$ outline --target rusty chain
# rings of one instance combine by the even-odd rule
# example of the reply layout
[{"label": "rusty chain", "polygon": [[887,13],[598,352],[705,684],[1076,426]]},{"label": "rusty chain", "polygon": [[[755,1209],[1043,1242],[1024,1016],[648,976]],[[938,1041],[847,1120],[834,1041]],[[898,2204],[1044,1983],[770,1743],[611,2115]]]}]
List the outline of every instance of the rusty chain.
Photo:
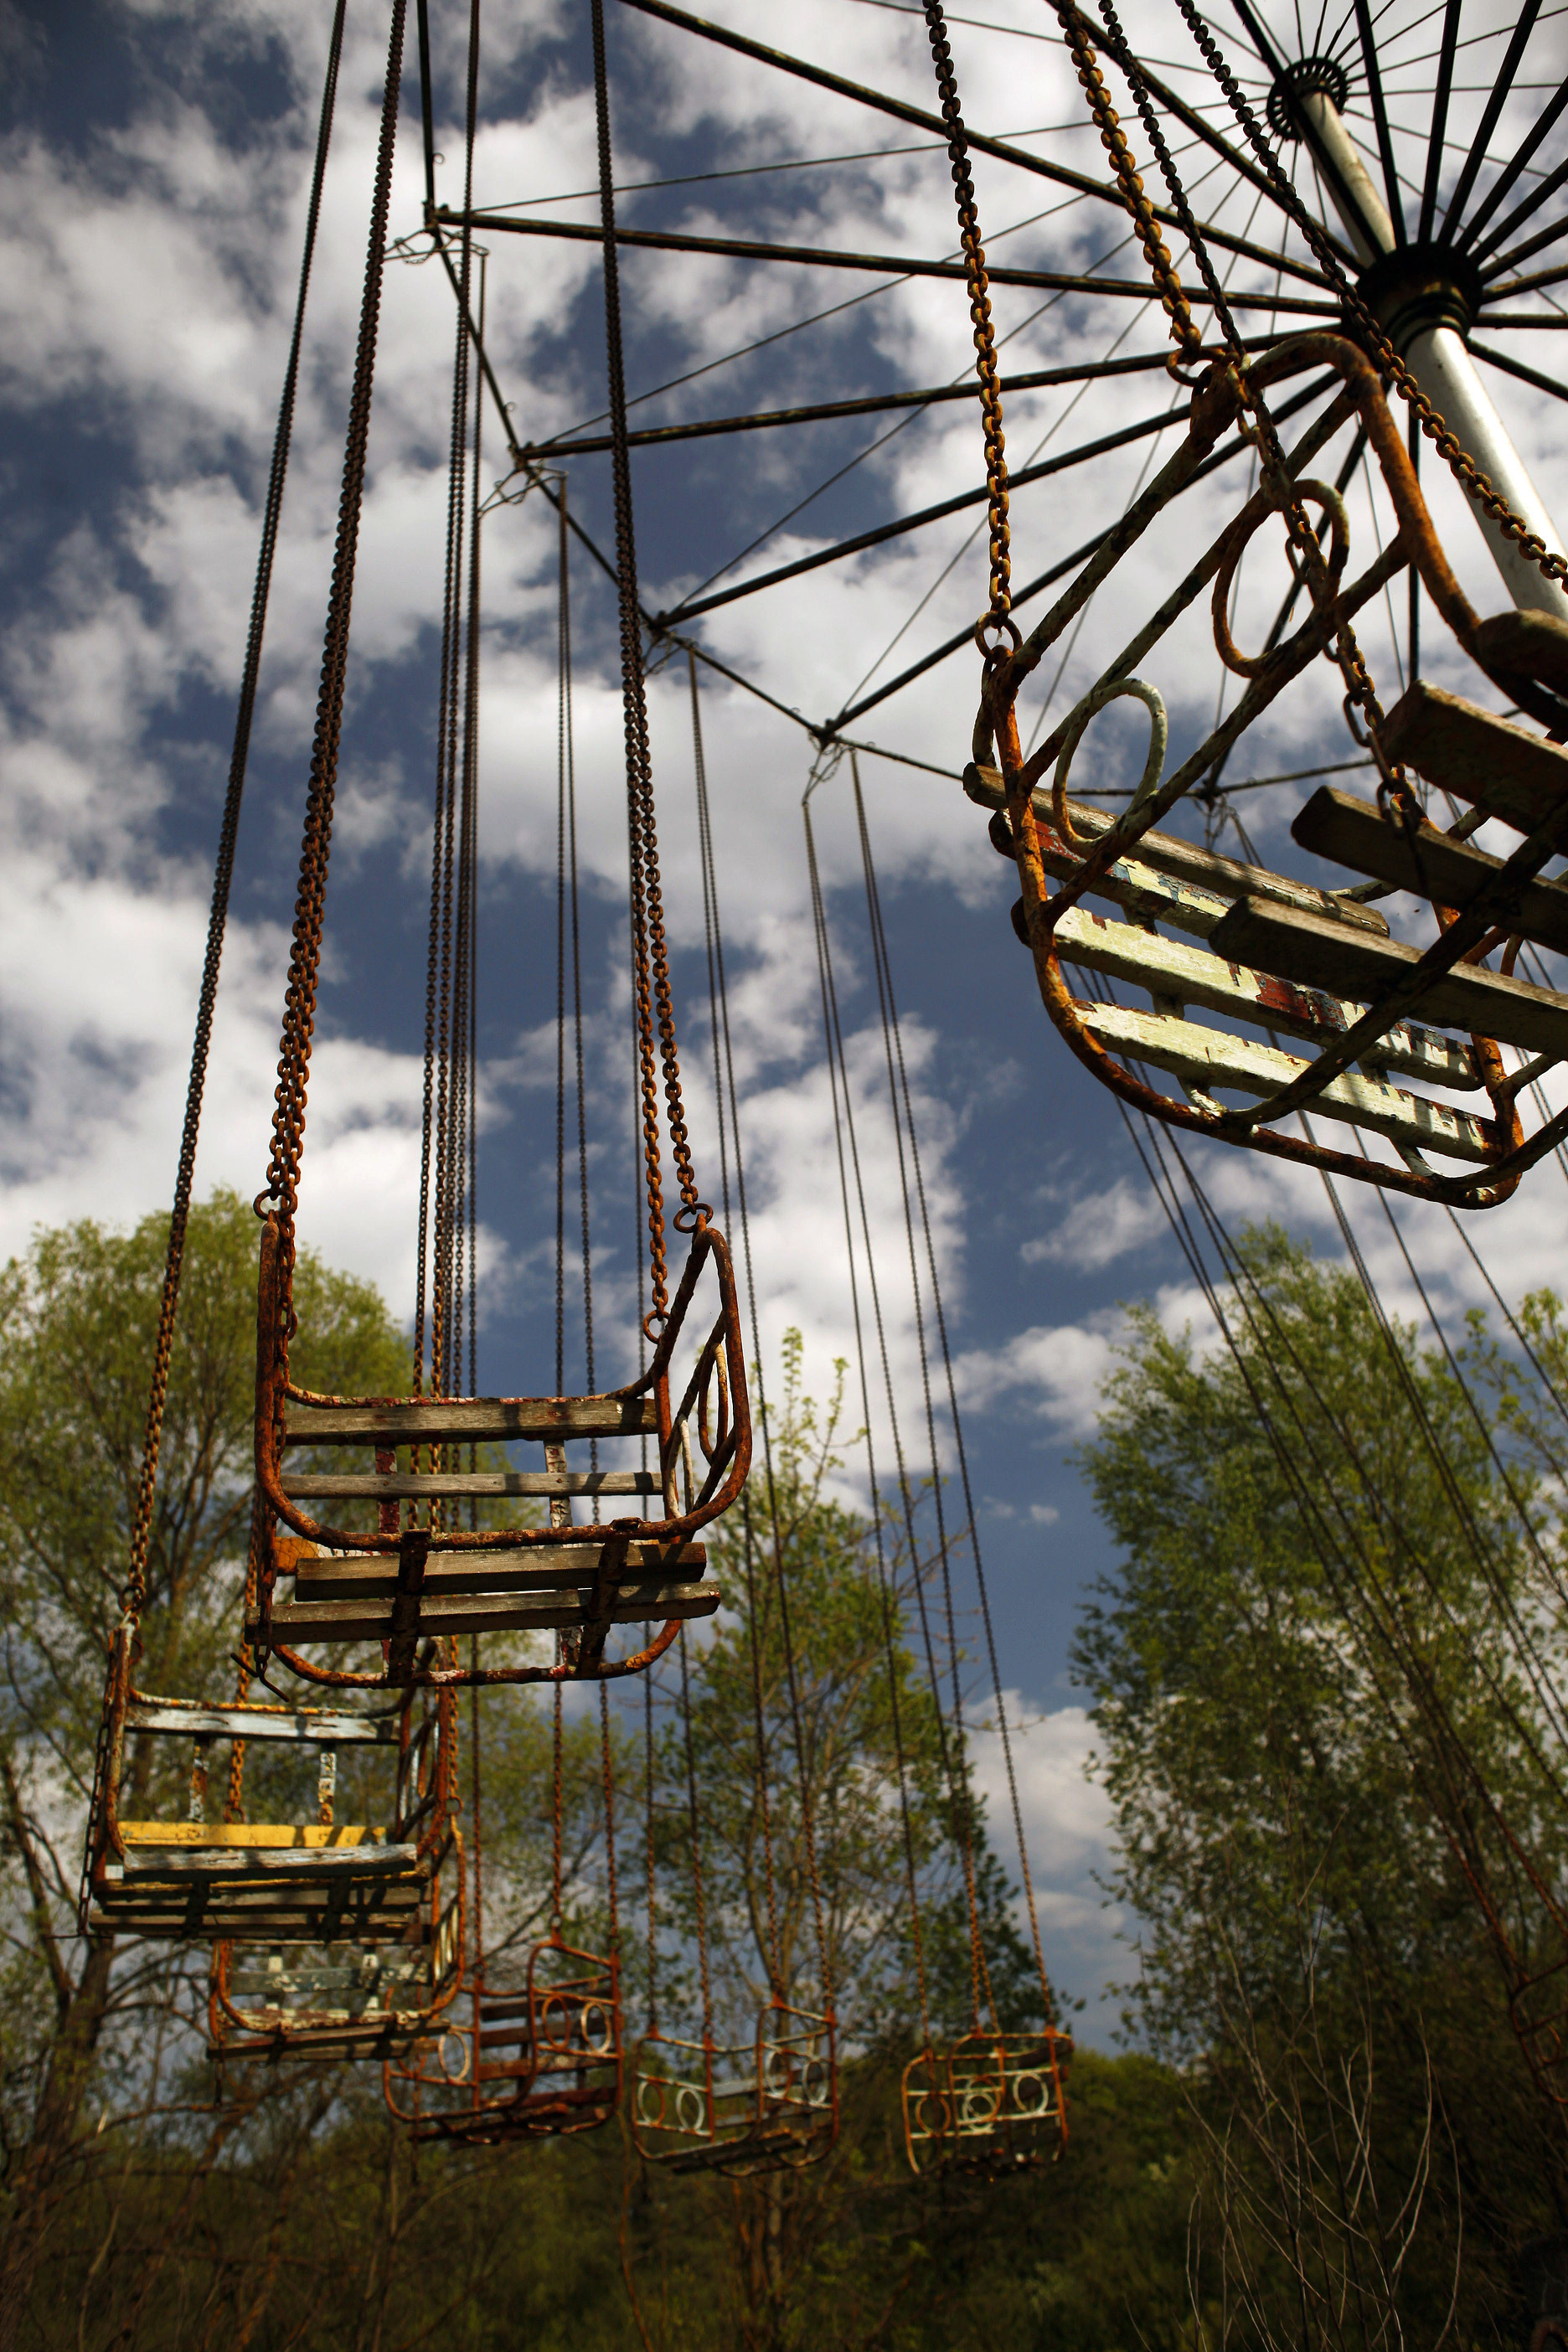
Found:
[{"label": "rusty chain", "polygon": [[339,0],[332,20],[291,339],[276,426],[215,874],[143,1438],[142,1459],[132,1518],[128,1577],[121,1599],[125,1612],[137,1616],[145,1600],[147,1569],[160,1453],[206,1072],[276,547],[290,449],[303,328],[333,117],[347,0]]},{"label": "rusty chain", "polygon": [[672,1005],[658,845],[637,570],[616,247],[611,131],[602,0],[592,0],[592,29],[603,246],[603,257],[627,794],[634,1000],[650,1244],[650,1337],[667,1318],[668,1295],[659,1145],[658,1074],[664,1081],[665,1112],[682,1203],[673,1221],[680,1233],[698,1229],[711,1213],[698,1195],[683,1103]]},{"label": "rusty chain", "polygon": [[[1069,0],[1056,0],[1057,12],[1118,187],[1134,225],[1182,360],[1194,361],[1202,351],[1202,338],[1104,82],[1084,19]],[[1133,91],[1170,184],[1174,170],[1136,83]],[[1195,238],[1195,226],[1184,212],[1183,224],[1191,243]]]},{"label": "rusty chain", "polygon": [[1281,170],[1217,44],[1192,0],[1176,0],[1176,5],[1212,74],[1221,88],[1289,217],[1294,220],[1376,356],[1381,370],[1391,378],[1461,487],[1551,582],[1568,583],[1568,559],[1547,547],[1491,486],[1421,390],[1359,291],[1347,276],[1329,239],[1303,205]]},{"label": "rusty chain", "polygon": [[363,489],[407,0],[394,0],[360,321],[303,834],[267,1183],[257,1205],[268,1199],[277,1203],[281,1247],[280,1311],[287,1342],[294,1255],[293,1236],[315,1012],[359,525]]},{"label": "rusty chain", "polygon": [[[1215,361],[1252,426],[1240,428],[1258,452],[1260,472],[1285,525],[1290,548],[1314,605],[1321,609],[1334,599],[1335,586],[1294,481],[1266,400],[1251,383],[1242,344],[1224,289],[1111,0],[1105,0],[1103,11],[1114,54],[1125,76],[1194,258],[1215,310],[1225,346]],[[1128,212],[1136,227],[1179,349],[1166,362],[1182,382],[1181,364],[1207,355],[1178,276],[1163,238],[1101,76],[1085,20],[1071,0],[1055,0],[1057,12]],[[1386,760],[1376,740],[1384,715],[1352,625],[1346,618],[1336,631],[1331,655],[1345,683],[1344,712],[1352,735],[1373,751],[1380,771],[1380,799],[1389,789],[1406,801],[1410,791],[1402,769]],[[1364,716],[1365,734],[1356,724],[1352,706]]]},{"label": "rusty chain", "polygon": [[1001,390],[984,249],[978,222],[977,207],[952,61],[940,0],[924,0],[924,12],[948,145],[970,303],[984,428],[989,519],[989,604],[975,634],[982,651],[988,652],[984,633],[992,631],[998,648],[1005,630],[1017,635],[1010,622],[1010,544],[1009,499]]}]

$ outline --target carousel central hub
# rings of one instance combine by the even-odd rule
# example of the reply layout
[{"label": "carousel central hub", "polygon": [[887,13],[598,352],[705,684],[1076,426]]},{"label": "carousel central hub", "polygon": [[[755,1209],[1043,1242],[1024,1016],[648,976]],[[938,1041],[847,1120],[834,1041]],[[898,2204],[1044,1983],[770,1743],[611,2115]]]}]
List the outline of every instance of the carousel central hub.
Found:
[{"label": "carousel central hub", "polygon": [[1325,96],[1342,115],[1350,96],[1350,80],[1344,67],[1332,57],[1313,54],[1285,68],[1276,79],[1267,102],[1267,118],[1270,127],[1282,141],[1300,139],[1300,102],[1311,96]]},{"label": "carousel central hub", "polygon": [[1450,246],[1423,243],[1398,247],[1373,260],[1357,279],[1357,289],[1403,360],[1419,336],[1446,326],[1464,339],[1476,320],[1483,295],[1479,270]]}]

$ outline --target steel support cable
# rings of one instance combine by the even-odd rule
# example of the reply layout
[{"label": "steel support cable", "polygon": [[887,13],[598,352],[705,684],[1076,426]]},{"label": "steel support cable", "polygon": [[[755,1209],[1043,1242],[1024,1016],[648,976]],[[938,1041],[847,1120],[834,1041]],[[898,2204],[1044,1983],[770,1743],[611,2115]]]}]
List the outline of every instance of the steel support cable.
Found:
[{"label": "steel support cable", "polygon": [[[721,1196],[726,1232],[731,1221],[728,1129],[734,1126],[738,1180],[742,1180],[737,1103],[731,1088],[727,1109],[722,1045],[729,1043],[727,989],[696,661],[689,653],[693,758],[713,1060],[714,1095],[719,1139]],[[755,1763],[755,1799],[763,1850],[766,1931],[765,1955],[771,1991],[776,2001],[784,1998],[771,1807],[768,1791],[768,1754],[762,1677],[762,1624],[756,1587],[754,1536],[748,1491],[742,1491],[742,1534]]]},{"label": "steel support cable", "polygon": [[607,1684],[602,1678],[599,1686],[602,1776],[606,1866],[606,1894],[610,1953],[618,1966],[620,1944],[611,1728]]},{"label": "steel support cable", "polygon": [[696,1778],[689,1681],[687,1632],[683,1623],[678,1643],[680,1664],[680,1696],[695,1931],[699,1967],[702,2022],[702,2041],[705,2058],[710,2059],[713,2047],[713,2014],[701,1851],[701,1818]]},{"label": "steel support cable", "polygon": [[292,327],[273,442],[211,899],[144,1430],[142,1464],[132,1517],[128,1574],[121,1602],[128,1613],[137,1614],[145,1600],[146,1574],[162,1436],[210,1045],[275,556],[290,451],[302,337],[341,62],[346,0],[337,0],[331,24]]},{"label": "steel support cable", "polygon": [[461,791],[457,913],[454,940],[454,992],[449,1064],[453,1076],[453,1107],[448,1208],[450,1229],[445,1257],[453,1307],[451,1366],[453,1392],[461,1389],[464,1308],[463,1269],[465,1238],[471,1216],[476,1070],[474,1064],[474,986],[477,971],[479,743],[481,627],[481,505],[478,493],[481,468],[482,390],[475,388],[464,678]]},{"label": "steel support cable", "polygon": [[[968,1913],[975,2030],[980,2031],[982,1988],[994,2030],[999,2030],[981,1930],[973,1853],[974,1811],[965,1728],[960,1653],[953,1601],[950,1543],[943,1498],[943,1476],[936,1427],[921,1276],[917,1251],[905,1135],[908,1124],[910,1153],[915,1151],[911,1100],[906,1081],[900,1097],[899,1079],[904,1069],[900,1038],[895,1064],[890,969],[888,964],[856,754],[849,756],[867,898],[868,925],[871,944],[910,1271],[942,1582],[952,1693],[952,1744],[950,1778],[954,1832],[959,1843]],[[916,1172],[930,1266],[935,1271],[923,1185],[916,1160]],[[939,1687],[932,1696],[940,1713],[942,1704]],[[972,1523],[969,1531],[973,1546],[976,1532]]]},{"label": "steel support cable", "polygon": [[[1295,1501],[1330,1591],[1354,1635],[1357,1622],[1348,1603],[1356,1581],[1337,1545],[1253,1375],[1253,1370],[1237,1341],[1163,1158],[1159,1132],[1147,1116],[1143,1121],[1150,1149],[1147,1155],[1125,1105],[1118,1101],[1118,1110],[1171,1230],[1221,1334],[1290,1496]],[[1381,1682],[1376,1661],[1358,1636],[1358,1653],[1379,1701],[1383,1718],[1390,1724],[1421,1790],[1430,1798],[1428,1778],[1394,1704],[1395,1692]],[[1398,1651],[1385,1627],[1373,1611],[1371,1628],[1394,1675],[1407,1681]],[[1237,1287],[1233,1291],[1264,1362],[1270,1361],[1244,1298]]]},{"label": "steel support cable", "polygon": [[[825,905],[819,879],[813,879],[817,940],[829,1057],[836,1060],[843,1088],[843,1108],[867,1265],[867,1276],[892,1442],[901,1512],[935,1716],[934,1720],[941,1775],[956,1799],[938,1669],[921,1572],[913,1500],[899,1418],[858,1147]],[[816,878],[818,869],[808,799],[803,805],[809,873]],[[873,1507],[879,1508],[879,1499],[873,1488]]]},{"label": "steel support cable", "polygon": [[[1527,1681],[1558,1738],[1568,1738],[1568,1720],[1561,1697],[1543,1678],[1533,1643],[1509,1591],[1502,1570],[1465,1495],[1450,1454],[1438,1433],[1402,1350],[1363,1252],[1335,1189],[1331,1189],[1331,1202],[1354,1270],[1366,1296],[1445,1495],[1474,1562],[1491,1589],[1502,1626],[1516,1648]],[[1390,1217],[1391,1230],[1444,1353],[1459,1396],[1471,1415],[1524,1532],[1529,1546],[1555,1588],[1561,1581],[1542,1549],[1536,1533],[1503,1465],[1452,1353],[1395,1222]]]},{"label": "steel support cable", "polygon": [[[802,1838],[813,1912],[824,2012],[832,2016],[836,1995],[820,1879],[814,1801],[799,1692],[797,1665],[766,1396],[755,1281],[751,1245],[748,1202],[721,923],[718,915],[715,866],[714,873],[714,946],[725,1063],[725,1088],[735,1164],[737,1197],[757,1401],[756,1426],[761,1433],[783,1655],[801,1809]],[[746,1543],[752,1542],[749,1498],[742,1496]]]},{"label": "steel support cable", "polygon": [[563,1923],[563,1684],[557,1679],[552,1687],[552,1934],[560,1940]]},{"label": "steel support cable", "polygon": [[[480,503],[479,461],[482,389],[477,387],[473,467],[458,478],[458,539],[454,552],[447,715],[447,832],[444,848],[437,1091],[437,1176],[435,1211],[432,1375],[437,1394],[450,1394],[460,1385],[460,1344],[455,1331],[453,1223],[459,1172],[454,1161],[455,1096],[460,1078],[453,1055],[454,989],[461,994],[460,958],[464,893],[469,877],[463,857],[469,811],[470,776],[467,709],[477,648],[478,611],[475,598]],[[478,109],[479,0],[470,0],[466,77],[465,191],[471,197]],[[465,231],[461,243],[458,287],[460,321],[474,314],[472,233]],[[464,593],[465,491],[468,504],[468,593]],[[462,355],[463,433],[467,435],[468,353]],[[484,347],[483,276],[477,319],[478,348]],[[458,863],[457,909],[452,903],[454,850]]]},{"label": "steel support cable", "polygon": [[[653,1675],[649,1674],[643,1676],[644,1726],[645,1871],[646,1882],[647,2001],[648,2031],[651,2036],[658,2032],[658,1916],[656,1863],[655,1746],[653,1731]],[[651,1638],[651,1629],[645,1629],[645,1648]],[[641,1233],[640,1213],[637,1221],[637,1232]]]},{"label": "steel support cable", "polygon": [[893,1739],[921,2040],[928,2046],[931,2037],[918,1876],[908,1786],[908,1765],[903,1735],[894,1629],[894,1607],[886,1559],[882,1512],[878,1485],[858,1277],[830,1005],[824,904],[815,851],[815,839],[806,810],[806,845],[840,1192],[844,1219],[852,1313],[868,1454],[868,1470],[889,1698],[889,1718]]},{"label": "steel support cable", "polygon": [[[1561,1931],[1568,1933],[1568,1921],[1501,1811],[1436,1685],[1427,1664],[1412,1643],[1396,1601],[1383,1593],[1357,1538],[1365,1581],[1340,1554],[1361,1607],[1369,1612],[1372,1629],[1391,1657],[1436,1746],[1440,1769],[1472,1849],[1468,1853],[1451,1815],[1446,1814],[1432,1790],[1430,1772],[1412,1745],[1395,1709],[1384,1699],[1384,1711],[1410,1762],[1418,1787],[1432,1805],[1440,1831],[1464,1871],[1508,1965],[1523,1973],[1482,1876],[1486,1867],[1473,1845],[1473,1824],[1453,1777],[1454,1768],[1479,1802],[1502,1842],[1509,1875],[1517,1894],[1516,1864]],[[1240,1286],[1244,1274],[1267,1308],[1269,1303],[1227,1238],[1221,1222],[1173,1139],[1171,1146],[1223,1263],[1230,1266],[1229,1279],[1255,1340],[1311,1453],[1310,1442],[1290,1393],[1284,1386]],[[1475,1660],[1490,1689],[1532,1756],[1534,1745],[1487,1669]],[[1356,1624],[1342,1596],[1345,1588],[1335,1576],[1331,1560],[1314,1538],[1314,1547],[1353,1633]],[[1316,1509],[1303,1483],[1299,1492],[1310,1527]],[[1289,1482],[1299,1477],[1287,1455],[1280,1455]],[[1322,1466],[1314,1454],[1314,1464],[1322,1483]],[[1244,1367],[1249,1392],[1257,1394]]]},{"label": "steel support cable", "polygon": [[[707,1215],[698,1195],[682,1104],[663,916],[638,603],[617,264],[610,114],[602,0],[590,0],[603,240],[608,391],[614,446],[612,459],[616,532],[616,562],[628,797],[628,825],[645,1152],[648,1192],[652,1320],[662,1324],[668,1307],[661,1184],[654,1028],[657,1020],[665,1097],[665,1115],[682,1204],[674,1220],[678,1231],[694,1230]],[[650,968],[653,1002],[647,1002]]]},{"label": "steel support cable", "polygon": [[[437,1313],[435,1265],[429,1262],[437,1253],[438,1209],[432,1228],[432,1164],[443,1108],[437,1101],[437,1052],[443,1024],[439,1009],[443,950],[443,877],[448,866],[449,783],[455,769],[452,731],[456,703],[454,678],[465,508],[468,335],[465,312],[458,310],[454,365],[442,634],[437,723],[437,751],[426,992],[414,1376],[416,1394],[424,1384],[426,1286],[428,1280],[433,1323]],[[433,1378],[438,1342],[432,1328]],[[441,1176],[438,1165],[435,1172],[438,1202]]]},{"label": "steel support cable", "polygon": [[1025,1832],[981,1544],[926,1193],[878,882],[858,771],[852,756],[852,770],[860,832],[873,946],[886,983],[886,1022],[890,1027],[910,1146],[952,1426],[973,1555],[1021,1876],[1047,2022],[1053,2011]]},{"label": "steel support cable", "polygon": [[[596,1393],[590,1190],[588,1162],[574,712],[567,488],[563,479],[560,503],[558,644],[558,757],[561,792],[564,806],[565,875],[570,924],[574,1050],[575,1083],[580,1240],[583,1271],[585,1391]],[[591,1467],[598,1468],[597,1437],[590,1444]]]},{"label": "steel support cable", "polygon": [[[672,5],[666,0],[624,0],[624,5],[862,104],[937,134],[946,143],[948,127],[942,119],[879,90],[849,80]],[[990,136],[971,131],[964,133],[969,148],[1105,203],[1120,202],[1104,183]],[[1227,250],[1243,250],[1237,239],[1210,224],[1205,229],[1213,243]],[[1224,156],[1247,176],[1257,177],[1244,154],[1226,149]],[[1244,256],[1272,267],[1278,255],[1255,248]],[[1204,129],[1195,119],[1187,124],[1214,147],[1218,135]],[[1293,274],[1311,277],[1304,263],[1289,262]]]},{"label": "steel support cable", "polygon": [[[1246,1290],[1251,1290],[1280,1348],[1351,1467],[1375,1520],[1388,1529],[1403,1556],[1411,1562],[1444,1619],[1551,1788],[1563,1796],[1557,1779],[1490,1665],[1477,1649],[1472,1633],[1459,1620],[1403,1521],[1373,1481],[1342,1420],[1332,1411],[1286,1332],[1268,1296],[1237,1249],[1203,1188],[1173,1139],[1171,1148],[1253,1331],[1262,1359],[1289,1412],[1302,1443],[1361,1565],[1363,1595],[1370,1593],[1393,1627],[1401,1623],[1397,1601],[1385,1593],[1338,1486],[1317,1448],[1308,1424],[1247,1301]],[[1406,1652],[1404,1669],[1424,1685],[1427,1671],[1414,1653]]]},{"label": "steel support cable", "polygon": [[1568,1422],[1568,1404],[1501,1296],[1489,1270],[1475,1250],[1463,1224],[1451,1209],[1447,1212],[1511,1333],[1561,1416]]}]

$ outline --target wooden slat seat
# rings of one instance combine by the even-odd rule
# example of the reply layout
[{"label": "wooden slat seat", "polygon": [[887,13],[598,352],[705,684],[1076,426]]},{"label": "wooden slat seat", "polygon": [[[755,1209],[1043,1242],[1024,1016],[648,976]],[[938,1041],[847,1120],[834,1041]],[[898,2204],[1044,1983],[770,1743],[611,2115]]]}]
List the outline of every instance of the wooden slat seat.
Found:
[{"label": "wooden slat seat", "polygon": [[[1394,940],[1373,940],[1257,898],[1238,901],[1214,937],[1214,952],[1268,969],[1303,984],[1370,998],[1405,978],[1420,958],[1419,950]],[[1431,981],[1419,1005],[1426,1020],[1498,1039],[1536,1055],[1568,1055],[1568,997],[1476,966],[1460,965]]]},{"label": "wooden slat seat", "polygon": [[658,1407],[652,1395],[634,1397],[444,1399],[419,1399],[314,1405],[289,1400],[284,1441],[289,1444],[352,1444],[394,1450],[403,1445],[493,1443],[525,1440],[562,1443],[575,1439],[658,1434]]},{"label": "wooden slat seat", "polygon": [[1407,763],[1440,788],[1528,835],[1558,816],[1568,833],[1568,751],[1458,696],[1417,679],[1390,711],[1378,735],[1386,757]]},{"label": "wooden slat seat", "polygon": [[[1338,1038],[1362,1015],[1365,1005],[1226,961],[1223,956],[1161,937],[1133,924],[1110,920],[1082,905],[1068,910],[1056,928],[1059,956],[1074,964],[1142,986],[1157,996],[1192,1003],[1323,1045]],[[1394,1024],[1376,1047],[1378,1066],[1453,1087],[1473,1089],[1481,1083],[1468,1045],[1406,1020]]]},{"label": "wooden slat seat", "polygon": [[[1414,835],[1384,818],[1375,804],[1325,785],[1313,794],[1292,824],[1292,837],[1304,848],[1362,874],[1437,903],[1461,910],[1500,873],[1503,861],[1424,822]],[[1520,887],[1516,914],[1508,919],[1521,935],[1555,952],[1568,954],[1568,882],[1535,879]]]},{"label": "wooden slat seat", "polygon": [[[1227,1089],[1260,1097],[1275,1094],[1311,1065],[1272,1046],[1188,1021],[1122,1006],[1079,1002],[1076,1008],[1085,1028],[1111,1054],[1142,1062],[1176,1077],[1184,1087],[1208,1093]],[[1479,1163],[1489,1158],[1489,1139],[1484,1123],[1469,1112],[1394,1087],[1374,1077],[1352,1070],[1330,1081],[1311,1102],[1312,1112],[1385,1136],[1397,1145]]]},{"label": "wooden slat seat", "polygon": [[[593,1583],[605,1547],[598,1542],[434,1554],[428,1557],[420,1591],[422,1602],[460,1594],[574,1592]],[[294,1601],[391,1599],[399,1590],[396,1555],[312,1552],[302,1548],[293,1553]],[[645,1591],[697,1581],[706,1565],[706,1548],[696,1543],[666,1547],[641,1539],[629,1542],[616,1581]]]},{"label": "wooden slat seat", "polygon": [[[586,1598],[579,1592],[451,1591],[444,1595],[433,1582],[422,1595],[417,1632],[422,1635],[582,1628],[590,1620]],[[292,1647],[302,1642],[353,1642],[393,1639],[395,1601],[391,1596],[274,1603],[270,1619],[271,1639]],[[606,1612],[609,1623],[619,1624],[711,1615],[721,1603],[719,1585],[706,1582],[633,1582],[618,1587]],[[259,1619],[247,1619],[247,1640],[256,1640],[261,1633]]]},{"label": "wooden slat seat", "polygon": [[246,1706],[188,1706],[176,1702],[132,1698],[126,1705],[126,1730],[169,1734],[195,1738],[225,1738],[336,1748],[353,1745],[397,1746],[398,1736],[395,1713],[374,1716],[331,1709],[267,1709]]},{"label": "wooden slat seat", "polygon": [[662,1491],[656,1473],[637,1471],[460,1471],[435,1473],[286,1472],[281,1485],[290,1499],[362,1499],[386,1501],[443,1497],[480,1497],[623,1495],[649,1496]]},{"label": "wooden slat seat", "polygon": [[[1235,899],[1264,894],[1280,904],[1380,936],[1387,934],[1387,919],[1375,908],[1344,901],[1315,885],[1267,872],[1152,829],[1142,835],[1130,856],[1114,864],[1096,887],[1096,895],[1124,904],[1138,920],[1159,919],[1200,937],[1208,936]],[[1038,789],[1031,797],[1046,871],[1058,880],[1069,878],[1082,860],[1056,835],[1050,793]],[[994,810],[1005,809],[1005,796],[998,770],[971,766],[964,771],[964,792],[976,804]],[[1098,839],[1115,820],[1104,811],[1068,799],[1067,805],[1074,828],[1085,839]]]}]

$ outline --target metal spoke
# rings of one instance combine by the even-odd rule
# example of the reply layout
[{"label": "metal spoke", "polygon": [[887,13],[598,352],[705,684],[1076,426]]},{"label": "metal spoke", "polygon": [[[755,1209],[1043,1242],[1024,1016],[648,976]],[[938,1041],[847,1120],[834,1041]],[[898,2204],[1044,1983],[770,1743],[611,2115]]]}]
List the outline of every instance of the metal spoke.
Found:
[{"label": "metal spoke", "polygon": [[1524,0],[1492,92],[1482,113],[1481,122],[1447,211],[1441,242],[1451,243],[1458,226],[1520,63],[1541,5],[1541,0]]},{"label": "metal spoke", "polygon": [[1375,127],[1389,209],[1397,245],[1407,242],[1399,177],[1394,163],[1392,141],[1378,66],[1368,0],[1354,0],[1363,69]]},{"label": "metal spoke", "polygon": [[1561,400],[1568,402],[1568,383],[1542,373],[1474,341],[1467,344],[1472,356]]},{"label": "metal spoke", "polygon": [[1456,49],[1462,0],[1446,0],[1442,47],[1430,128],[1426,173],[1422,197],[1417,233],[1417,241],[1425,243],[1431,236],[1438,191]]}]

